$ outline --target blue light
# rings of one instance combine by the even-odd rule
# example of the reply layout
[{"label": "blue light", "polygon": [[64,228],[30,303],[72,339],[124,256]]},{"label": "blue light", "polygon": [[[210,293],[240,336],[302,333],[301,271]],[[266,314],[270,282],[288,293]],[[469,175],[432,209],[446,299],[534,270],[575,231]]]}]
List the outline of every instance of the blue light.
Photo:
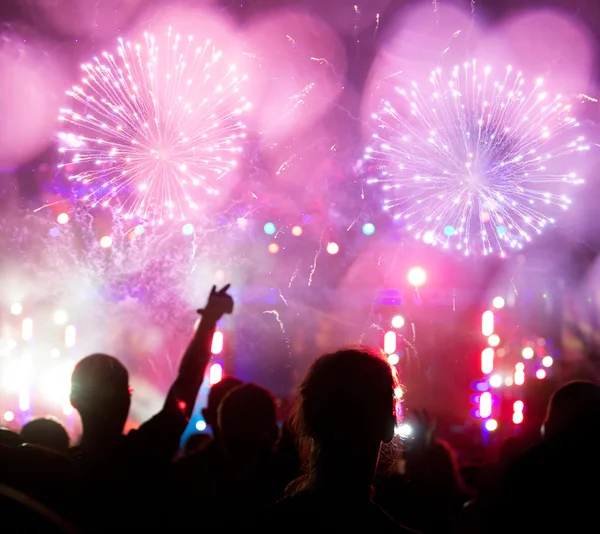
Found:
[{"label": "blue light", "polygon": [[276,228],[274,224],[270,222],[267,222],[264,226],[264,231],[267,235],[271,235],[275,233],[276,232]]},{"label": "blue light", "polygon": [[446,236],[449,237],[453,236],[455,234],[455,230],[453,226],[447,225],[449,226],[444,227],[443,231]]},{"label": "blue light", "polygon": [[56,237],[60,234],[60,230],[57,228],[52,228],[51,230],[50,228],[49,235],[52,237]]},{"label": "blue light", "polygon": [[134,233],[138,235],[142,235],[144,232],[145,231],[143,226],[141,225],[137,225],[134,230]]},{"label": "blue light", "polygon": [[190,223],[188,223],[183,226],[182,231],[184,235],[189,235],[193,234],[194,230],[194,226]]},{"label": "blue light", "polygon": [[375,231],[375,225],[371,223],[365,223],[362,228],[363,233],[366,235],[372,235]]},{"label": "blue light", "polygon": [[496,229],[497,233],[499,236],[503,236],[507,234],[507,230],[506,227],[499,225]]}]

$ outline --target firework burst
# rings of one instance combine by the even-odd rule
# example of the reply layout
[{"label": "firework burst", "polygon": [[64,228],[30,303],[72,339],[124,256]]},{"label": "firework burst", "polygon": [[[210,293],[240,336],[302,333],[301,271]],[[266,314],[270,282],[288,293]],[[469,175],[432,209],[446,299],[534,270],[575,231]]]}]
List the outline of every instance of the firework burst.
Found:
[{"label": "firework burst", "polygon": [[240,90],[246,77],[237,74],[235,66],[225,62],[222,53],[208,41],[198,46],[192,37],[182,38],[169,30],[161,44],[152,35],[145,35],[145,45],[136,45],[120,40],[116,56],[106,53],[81,67],[85,73],[81,83],[66,94],[73,100],[73,109],[62,109],[59,119],[69,127],[59,133],[60,151],[66,155],[66,161],[60,165],[74,186],[77,194],[93,205],[109,206],[129,217],[138,217],[158,224],[170,219],[183,220],[200,207],[199,193],[218,194],[219,181],[235,167],[245,129],[239,116],[250,107]]},{"label": "firework burst", "polygon": [[505,254],[511,248],[520,248],[555,220],[555,216],[568,207],[571,201],[564,193],[573,186],[584,182],[576,173],[577,155],[589,151],[568,100],[560,95],[551,95],[543,89],[543,81],[539,79],[528,85],[522,74],[507,67],[499,81],[492,79],[490,67],[481,68],[473,61],[452,69],[449,78],[438,68],[432,72],[427,87],[420,88],[414,81],[407,89],[395,88],[394,98],[383,101],[381,111],[372,115],[378,130],[365,154],[365,160],[375,163],[377,176],[366,181],[381,185],[385,195],[384,206],[395,218],[404,220],[408,231],[426,243],[460,250],[466,255],[477,252]]}]

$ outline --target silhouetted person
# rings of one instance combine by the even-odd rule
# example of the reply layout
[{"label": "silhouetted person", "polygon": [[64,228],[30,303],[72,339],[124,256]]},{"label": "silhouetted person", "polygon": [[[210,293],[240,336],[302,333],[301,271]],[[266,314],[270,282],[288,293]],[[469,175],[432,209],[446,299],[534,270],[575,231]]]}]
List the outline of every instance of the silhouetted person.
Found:
[{"label": "silhouetted person", "polygon": [[20,434],[24,442],[45,447],[49,449],[61,452],[67,452],[69,448],[69,435],[63,426],[56,420],[49,418],[38,418],[26,423],[22,428]]},{"label": "silhouetted person", "polygon": [[299,436],[310,440],[310,457],[308,474],[300,484],[296,484],[296,492],[268,508],[255,526],[268,532],[299,531],[322,528],[340,532],[367,529],[374,532],[397,532],[408,531],[371,501],[372,485],[382,442],[388,443],[392,440],[397,420],[397,402],[395,390],[398,385],[394,370],[378,353],[366,347],[340,351],[322,356],[312,364],[300,385],[296,419]]},{"label": "silhouetted person", "polygon": [[17,447],[23,443],[22,437],[17,433],[9,429],[5,428],[0,428],[0,446],[3,446],[12,448]]},{"label": "silhouetted person", "polygon": [[554,393],[549,403],[546,419],[543,428],[543,441],[519,458],[508,473],[489,509],[484,526],[486,532],[572,532],[595,531],[600,528],[600,521],[597,516],[597,493],[594,489],[600,481],[600,458],[598,454],[600,447],[600,387],[590,382],[576,381],[563,386]]},{"label": "silhouetted person", "polygon": [[207,401],[207,406],[201,410],[205,422],[212,432],[212,438],[208,445],[203,446],[201,450],[195,451],[174,463],[172,471],[174,477],[182,476],[185,480],[190,477],[190,469],[195,469],[197,465],[204,465],[206,462],[213,463],[221,460],[222,452],[222,447],[217,419],[218,409],[223,398],[234,388],[242,385],[242,381],[234,377],[224,377],[221,381],[213,385],[210,389]]},{"label": "silhouetted person", "polygon": [[[213,287],[205,308],[198,311],[203,317],[180,363],[178,375],[168,393],[162,410],[139,428],[124,436],[122,432],[128,415],[130,404],[129,378],[126,368],[115,358],[101,353],[86,357],[77,364],[72,375],[71,403],[81,416],[83,432],[79,447],[75,451],[84,481],[81,496],[90,509],[83,511],[88,527],[103,531],[116,525],[135,504],[132,499],[143,502],[147,511],[145,518],[151,522],[152,499],[158,500],[161,483],[178,449],[181,435],[186,427],[211,355],[211,344],[217,321],[225,314],[233,311],[233,300],[227,293],[228,285],[218,291]],[[129,514],[136,528],[140,528],[140,517]]]}]

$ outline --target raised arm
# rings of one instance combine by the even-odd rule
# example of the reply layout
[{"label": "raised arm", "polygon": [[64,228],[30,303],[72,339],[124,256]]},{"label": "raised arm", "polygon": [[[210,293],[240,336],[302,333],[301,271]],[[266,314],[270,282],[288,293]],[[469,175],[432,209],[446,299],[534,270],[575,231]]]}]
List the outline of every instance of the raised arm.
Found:
[{"label": "raised arm", "polygon": [[217,323],[224,314],[233,313],[233,299],[227,292],[230,286],[229,284],[218,291],[214,285],[211,291],[206,306],[198,311],[202,318],[184,354],[179,367],[178,375],[171,387],[167,396],[164,407],[164,411],[177,410],[188,419],[191,415],[198,392],[202,384],[206,369],[211,357],[211,344]]}]

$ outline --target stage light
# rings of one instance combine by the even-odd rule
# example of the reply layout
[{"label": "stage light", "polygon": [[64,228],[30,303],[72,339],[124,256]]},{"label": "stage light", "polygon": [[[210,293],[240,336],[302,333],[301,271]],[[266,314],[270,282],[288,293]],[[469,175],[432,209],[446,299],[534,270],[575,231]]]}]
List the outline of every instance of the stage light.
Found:
[{"label": "stage light", "polygon": [[486,374],[490,374],[493,370],[494,364],[494,349],[487,347],[482,351],[481,356],[481,367],[482,373]]},{"label": "stage light", "polygon": [[375,225],[371,223],[365,223],[362,228],[362,230],[363,234],[368,235],[372,235],[375,231]]},{"label": "stage light", "polygon": [[399,436],[403,438],[406,438],[412,435],[413,431],[412,427],[410,425],[406,424],[401,424],[396,427],[396,431],[395,433]]},{"label": "stage light", "polygon": [[553,363],[553,359],[552,357],[547,355],[542,358],[542,365],[545,367],[551,367]]},{"label": "stage light", "polygon": [[219,331],[215,331],[213,335],[211,346],[211,353],[214,355],[220,354],[222,352],[224,345],[224,337],[223,333]]},{"label": "stage light", "polygon": [[497,388],[502,386],[503,381],[501,376],[496,374],[496,375],[491,376],[489,382],[491,387]]},{"label": "stage light", "polygon": [[534,354],[534,350],[530,347],[526,347],[522,349],[522,357],[525,359],[529,359],[533,358]]},{"label": "stage light", "polygon": [[3,417],[6,422],[12,422],[14,419],[14,413],[11,411],[6,411],[5,413],[4,411]]},{"label": "stage light", "polygon": [[500,341],[499,335],[493,334],[488,338],[488,344],[493,347],[497,347],[499,345]]},{"label": "stage light", "polygon": [[337,243],[333,242],[329,242],[327,245],[326,249],[329,254],[334,255],[338,253],[339,251],[339,246]]},{"label": "stage light", "polygon": [[276,254],[279,250],[280,246],[276,243],[270,243],[268,247],[268,252],[272,254]]},{"label": "stage light", "polygon": [[394,391],[396,399],[402,399],[403,397],[403,390],[401,387],[397,387]]},{"label": "stage light", "polygon": [[395,353],[397,345],[396,333],[393,331],[387,331],[384,336],[384,353],[391,354]]},{"label": "stage light", "polygon": [[523,422],[524,418],[524,416],[522,412],[517,412],[513,414],[512,420],[514,424],[520,424]]},{"label": "stage light", "polygon": [[494,313],[490,310],[486,310],[482,315],[482,325],[481,330],[483,335],[488,337],[493,334],[494,328]]},{"label": "stage light", "polygon": [[25,411],[29,410],[30,406],[30,398],[29,391],[22,391],[19,395],[19,408],[21,411]]},{"label": "stage light", "polygon": [[69,220],[69,216],[68,214],[63,212],[64,213],[60,213],[57,217],[57,222],[60,224],[66,224]]},{"label": "stage light", "polygon": [[207,426],[206,422],[202,420],[198,420],[195,426],[196,430],[201,432],[205,430],[206,430]]},{"label": "stage light", "polygon": [[220,364],[216,363],[210,367],[209,374],[209,382],[211,386],[216,384],[220,382],[222,379],[222,367]]},{"label": "stage light", "polygon": [[498,426],[498,422],[494,419],[489,419],[485,422],[485,426],[486,430],[490,431],[494,431],[497,430]]},{"label": "stage light", "polygon": [[504,381],[505,386],[509,387],[513,385],[514,381],[512,377],[508,376],[510,377],[506,377]]},{"label": "stage light", "polygon": [[18,302],[16,303],[11,304],[10,311],[13,315],[19,315],[21,314],[23,310],[23,306],[19,303]]},{"label": "stage light", "polygon": [[423,268],[419,267],[415,267],[410,269],[407,277],[408,281],[412,286],[417,287],[422,286],[426,282],[427,278],[426,272]]},{"label": "stage light", "polygon": [[270,235],[274,234],[276,232],[276,228],[274,224],[271,222],[267,222],[264,226],[264,230],[265,234]]},{"label": "stage light", "polygon": [[499,309],[503,308],[505,305],[505,301],[503,297],[499,296],[498,296],[494,298],[492,302],[493,307]]},{"label": "stage light", "polygon": [[100,246],[103,248],[109,248],[112,244],[112,238],[109,236],[105,236],[100,239]]},{"label": "stage light", "polygon": [[292,235],[296,237],[298,237],[302,235],[303,231],[302,227],[298,226],[294,226],[291,231]]},{"label": "stage light", "polygon": [[68,325],[65,329],[65,345],[67,348],[71,348],[75,346],[76,342],[76,329],[74,325]]},{"label": "stage light", "polygon": [[514,384],[519,386],[524,384],[525,378],[524,367],[524,363],[520,362],[515,365],[514,380]]},{"label": "stage light", "polygon": [[402,328],[405,324],[405,320],[402,315],[397,315],[392,318],[391,323],[392,327],[397,329]]},{"label": "stage light", "polygon": [[492,409],[492,396],[490,392],[485,392],[480,395],[479,406],[480,417],[486,419],[491,415]]},{"label": "stage light", "polygon": [[68,320],[68,315],[66,311],[61,309],[59,309],[54,312],[53,319],[55,324],[57,325],[61,325],[65,324]]},{"label": "stage light", "polygon": [[523,401],[519,400],[518,400],[514,402],[513,406],[513,410],[515,413],[522,412],[524,409],[524,405]]},{"label": "stage light", "polygon": [[545,370],[543,369],[538,369],[536,372],[536,377],[541,380],[545,378],[546,378],[547,374]]},{"label": "stage light", "polygon": [[182,228],[182,233],[185,235],[192,235],[194,232],[194,226],[190,223],[186,223]]},{"label": "stage light", "polygon": [[399,356],[396,354],[390,354],[388,357],[388,363],[393,366],[397,365],[399,362]]},{"label": "stage light", "polygon": [[139,236],[140,235],[142,235],[145,231],[144,227],[141,225],[137,225],[134,230],[134,233]]}]

